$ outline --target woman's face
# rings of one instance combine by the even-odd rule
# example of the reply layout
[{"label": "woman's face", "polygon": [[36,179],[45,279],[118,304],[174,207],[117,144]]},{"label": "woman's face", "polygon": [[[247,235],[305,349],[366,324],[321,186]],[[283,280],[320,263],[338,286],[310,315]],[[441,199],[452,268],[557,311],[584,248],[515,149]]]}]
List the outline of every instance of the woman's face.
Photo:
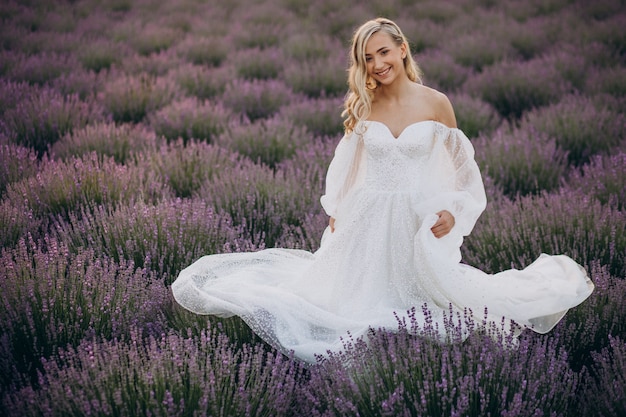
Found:
[{"label": "woman's face", "polygon": [[406,55],[406,49],[404,44],[399,46],[395,43],[390,35],[382,30],[373,34],[368,41],[365,48],[365,59],[368,75],[381,84],[386,85],[390,84],[400,76],[406,76],[403,59]]}]

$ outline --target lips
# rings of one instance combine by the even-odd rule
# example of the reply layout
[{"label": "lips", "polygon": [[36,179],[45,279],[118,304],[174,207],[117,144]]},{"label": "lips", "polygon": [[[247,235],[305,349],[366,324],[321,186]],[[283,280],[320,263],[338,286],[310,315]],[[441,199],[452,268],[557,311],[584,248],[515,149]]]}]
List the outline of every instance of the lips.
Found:
[{"label": "lips", "polygon": [[390,73],[391,67],[389,67],[384,70],[376,73],[377,75],[383,77]]}]

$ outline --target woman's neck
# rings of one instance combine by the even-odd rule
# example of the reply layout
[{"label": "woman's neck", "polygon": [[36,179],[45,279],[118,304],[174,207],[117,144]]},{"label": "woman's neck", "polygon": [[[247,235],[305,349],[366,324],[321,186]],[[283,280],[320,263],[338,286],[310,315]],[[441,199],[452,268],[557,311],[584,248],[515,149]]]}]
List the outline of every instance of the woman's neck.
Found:
[{"label": "woman's neck", "polygon": [[392,84],[386,85],[379,85],[376,90],[374,98],[376,101],[380,100],[391,104],[396,103],[400,103],[412,96],[414,83],[407,76],[396,79]]}]

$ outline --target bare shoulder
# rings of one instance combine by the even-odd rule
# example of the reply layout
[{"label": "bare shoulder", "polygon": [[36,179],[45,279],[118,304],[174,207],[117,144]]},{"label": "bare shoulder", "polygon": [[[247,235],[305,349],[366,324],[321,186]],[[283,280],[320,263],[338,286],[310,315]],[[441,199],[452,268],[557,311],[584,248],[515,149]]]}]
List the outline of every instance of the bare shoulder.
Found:
[{"label": "bare shoulder", "polygon": [[445,94],[435,89],[426,86],[420,85],[420,89],[423,99],[432,110],[434,120],[444,124],[452,128],[456,128],[457,126],[455,114],[451,102]]}]

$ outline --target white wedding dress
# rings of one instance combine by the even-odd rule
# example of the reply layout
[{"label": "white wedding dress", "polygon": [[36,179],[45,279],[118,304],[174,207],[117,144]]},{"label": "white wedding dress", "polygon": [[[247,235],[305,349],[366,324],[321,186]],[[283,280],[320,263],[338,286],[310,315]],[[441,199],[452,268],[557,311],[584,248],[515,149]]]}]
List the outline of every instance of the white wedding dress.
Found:
[{"label": "white wedding dress", "polygon": [[[177,302],[194,313],[226,317],[238,315],[260,336],[277,349],[311,363],[329,351],[342,350],[342,338],[363,336],[370,328],[398,329],[398,318],[407,317],[407,311],[415,307],[418,321],[432,320],[444,332],[444,317],[453,311],[471,310],[480,324],[487,308],[489,320],[501,323],[503,318],[542,333],[549,331],[563,316],[568,309],[579,304],[591,294],[593,287],[583,268],[568,257],[542,255],[524,270],[508,270],[492,275],[461,263],[460,247],[464,236],[469,234],[486,205],[485,193],[471,143],[461,131],[434,121],[422,121],[410,125],[396,138],[381,122],[365,121],[358,125],[355,133],[345,136],[338,145],[328,171],[325,195],[320,198],[325,211],[336,219],[334,234],[326,228],[319,249],[314,253],[301,250],[275,248],[249,253],[216,254],[203,257],[182,271],[171,287]],[[435,238],[430,229],[437,219],[436,212],[446,209],[455,216],[455,225],[451,233],[440,239]],[[421,309],[428,305],[432,317],[425,318]]]}]

